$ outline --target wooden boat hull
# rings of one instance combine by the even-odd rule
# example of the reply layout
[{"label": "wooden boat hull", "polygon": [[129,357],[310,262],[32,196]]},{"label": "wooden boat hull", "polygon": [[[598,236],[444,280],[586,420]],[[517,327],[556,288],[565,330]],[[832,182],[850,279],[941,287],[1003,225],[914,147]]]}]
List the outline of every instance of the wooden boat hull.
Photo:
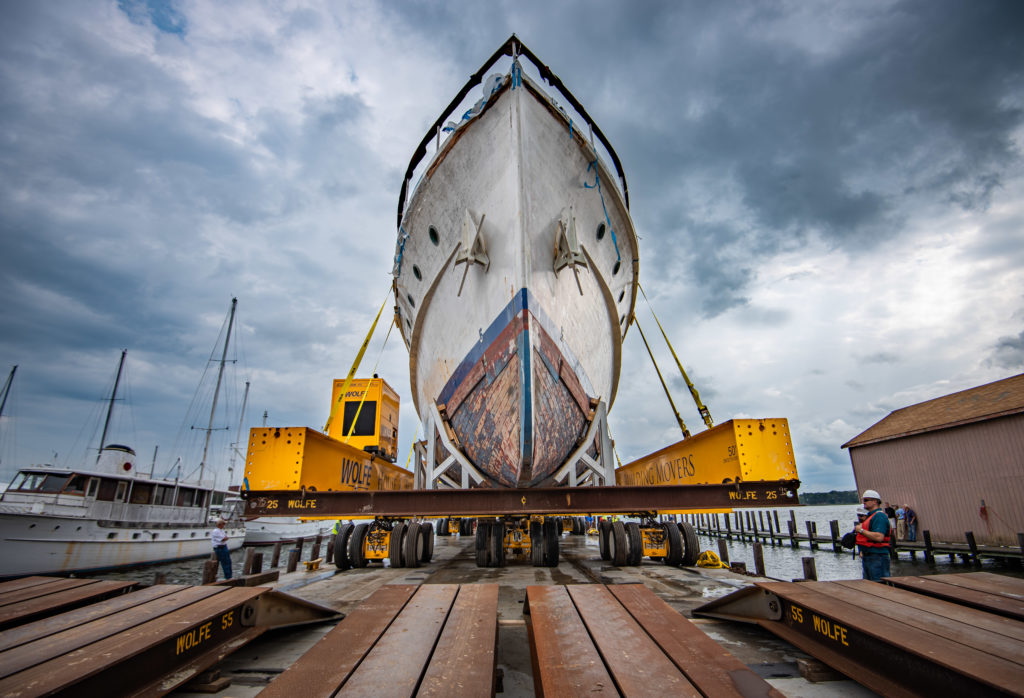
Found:
[{"label": "wooden boat hull", "polygon": [[598,400],[613,403],[618,382],[622,340],[630,321],[637,288],[637,252],[635,232],[623,196],[592,145],[550,98],[514,66],[510,75],[484,83],[493,86],[472,118],[458,126],[440,147],[412,195],[400,228],[395,281],[399,321],[410,355],[410,376],[415,404],[422,418],[431,402],[437,405],[466,457],[496,486],[527,487],[545,484],[585,436]]}]

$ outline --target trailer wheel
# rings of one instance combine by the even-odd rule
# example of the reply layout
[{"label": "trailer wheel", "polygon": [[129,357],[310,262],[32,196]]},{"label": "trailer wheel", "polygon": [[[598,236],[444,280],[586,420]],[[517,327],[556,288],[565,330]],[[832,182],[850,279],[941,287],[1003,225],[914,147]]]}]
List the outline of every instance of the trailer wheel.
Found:
[{"label": "trailer wheel", "polygon": [[684,556],[683,543],[681,532],[675,523],[669,522],[662,524],[667,546],[668,554],[663,558],[663,562],[667,565],[672,566],[679,566],[682,562]]},{"label": "trailer wheel", "polygon": [[364,550],[364,546],[366,535],[369,525],[365,523],[360,523],[354,527],[349,539],[348,552],[348,558],[353,568],[365,568],[368,563],[365,557]]},{"label": "trailer wheel", "polygon": [[696,565],[700,552],[699,541],[696,533],[692,525],[688,522],[679,522],[678,527],[683,540],[683,556],[680,565],[690,567]]},{"label": "trailer wheel", "polygon": [[624,527],[628,540],[627,565],[632,566],[640,565],[643,557],[643,539],[638,523],[634,522],[627,522]]},{"label": "trailer wheel", "polygon": [[557,519],[546,519],[543,525],[544,551],[544,566],[549,567],[557,567],[559,560],[559,543],[561,522]]},{"label": "trailer wheel", "polygon": [[388,558],[391,567],[396,568],[404,567],[404,550],[403,550],[407,528],[407,524],[403,522],[395,525],[392,529],[389,539],[389,553]]},{"label": "trailer wheel", "polygon": [[434,547],[434,529],[432,523],[427,522],[421,525],[421,530],[423,534],[423,543],[422,554],[419,560],[423,563],[429,563],[432,559]]},{"label": "trailer wheel", "polygon": [[438,526],[436,533],[440,536],[445,536],[449,535],[448,528],[448,519],[444,518],[439,521]]},{"label": "trailer wheel", "polygon": [[475,541],[476,561],[477,567],[487,567],[489,562],[489,526],[482,522],[476,528]]},{"label": "trailer wheel", "polygon": [[600,556],[602,560],[610,560],[611,556],[609,550],[609,539],[611,523],[603,518],[598,524],[598,532]]},{"label": "trailer wheel", "polygon": [[537,521],[531,521],[529,525],[530,545],[530,556],[531,562],[534,567],[540,567],[544,566],[544,547],[543,526],[541,522]]},{"label": "trailer wheel", "polygon": [[505,567],[504,534],[505,523],[502,521],[497,521],[489,524],[489,549],[490,565],[494,567]]},{"label": "trailer wheel", "polygon": [[609,557],[613,565],[621,567],[626,565],[628,552],[627,545],[627,537],[623,523],[620,521],[612,521],[608,537]]},{"label": "trailer wheel", "polygon": [[343,524],[339,529],[338,533],[335,537],[333,552],[334,558],[334,563],[337,569],[344,571],[351,567],[348,551],[348,545],[354,526],[351,524]]},{"label": "trailer wheel", "polygon": [[421,526],[418,522],[409,522],[406,529],[403,546],[403,561],[405,567],[419,567],[422,555],[423,539],[423,532]]}]

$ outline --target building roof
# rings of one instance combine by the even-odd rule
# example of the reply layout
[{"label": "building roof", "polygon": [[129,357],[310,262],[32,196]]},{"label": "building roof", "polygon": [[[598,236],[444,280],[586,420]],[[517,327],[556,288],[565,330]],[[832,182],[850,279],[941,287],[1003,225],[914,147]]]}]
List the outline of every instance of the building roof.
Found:
[{"label": "building roof", "polygon": [[889,415],[843,445],[842,448],[850,448],[971,423],[1008,415],[1024,412],[1024,373],[1015,376],[892,411]]}]

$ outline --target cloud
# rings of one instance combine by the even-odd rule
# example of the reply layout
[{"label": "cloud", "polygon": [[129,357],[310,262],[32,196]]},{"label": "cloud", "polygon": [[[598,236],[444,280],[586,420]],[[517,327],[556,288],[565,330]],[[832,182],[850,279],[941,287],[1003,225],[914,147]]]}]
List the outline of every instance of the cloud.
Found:
[{"label": "cloud", "polygon": [[[20,364],[21,463],[70,456],[76,433],[102,397],[121,349],[127,347],[139,453],[160,445],[160,467],[167,468],[231,297],[240,298],[233,404],[250,378],[249,422],[323,426],[332,378],[345,374],[390,286],[396,200],[410,155],[434,119],[471,74],[513,31],[558,74],[606,133],[624,163],[640,245],[641,280],[690,376],[718,422],[740,414],[789,417],[805,487],[846,488],[849,462],[838,446],[894,408],[1021,371],[1020,294],[1024,281],[1022,132],[1024,93],[1019,47],[1024,11],[1013,3],[900,2],[728,5],[652,2],[639,9],[626,4],[507,2],[486,5],[218,2],[4,3],[0,15],[8,30],[0,58],[0,360]],[[678,438],[678,429],[634,330],[625,342],[619,392],[610,420],[620,455],[632,459]],[[405,454],[417,427],[408,386],[408,357],[394,335],[383,352],[378,334],[360,371],[378,369],[403,396],[399,449]],[[661,340],[652,346],[685,421],[694,429],[702,423]],[[653,330],[641,299],[637,317]]]}]

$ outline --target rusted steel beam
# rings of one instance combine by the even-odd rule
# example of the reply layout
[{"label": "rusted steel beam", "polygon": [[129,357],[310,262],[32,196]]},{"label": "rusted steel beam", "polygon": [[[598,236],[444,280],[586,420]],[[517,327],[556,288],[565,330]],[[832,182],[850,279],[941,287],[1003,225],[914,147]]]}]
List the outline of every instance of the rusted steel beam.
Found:
[{"label": "rusted steel beam", "polygon": [[246,516],[323,516],[343,518],[347,516],[472,516],[523,515],[533,513],[559,514],[668,512],[686,510],[778,506],[791,506],[798,503],[797,495],[798,481],[773,481],[709,485],[620,486],[601,487],[506,489],[491,488],[394,491],[248,491],[243,493],[246,503]]}]

